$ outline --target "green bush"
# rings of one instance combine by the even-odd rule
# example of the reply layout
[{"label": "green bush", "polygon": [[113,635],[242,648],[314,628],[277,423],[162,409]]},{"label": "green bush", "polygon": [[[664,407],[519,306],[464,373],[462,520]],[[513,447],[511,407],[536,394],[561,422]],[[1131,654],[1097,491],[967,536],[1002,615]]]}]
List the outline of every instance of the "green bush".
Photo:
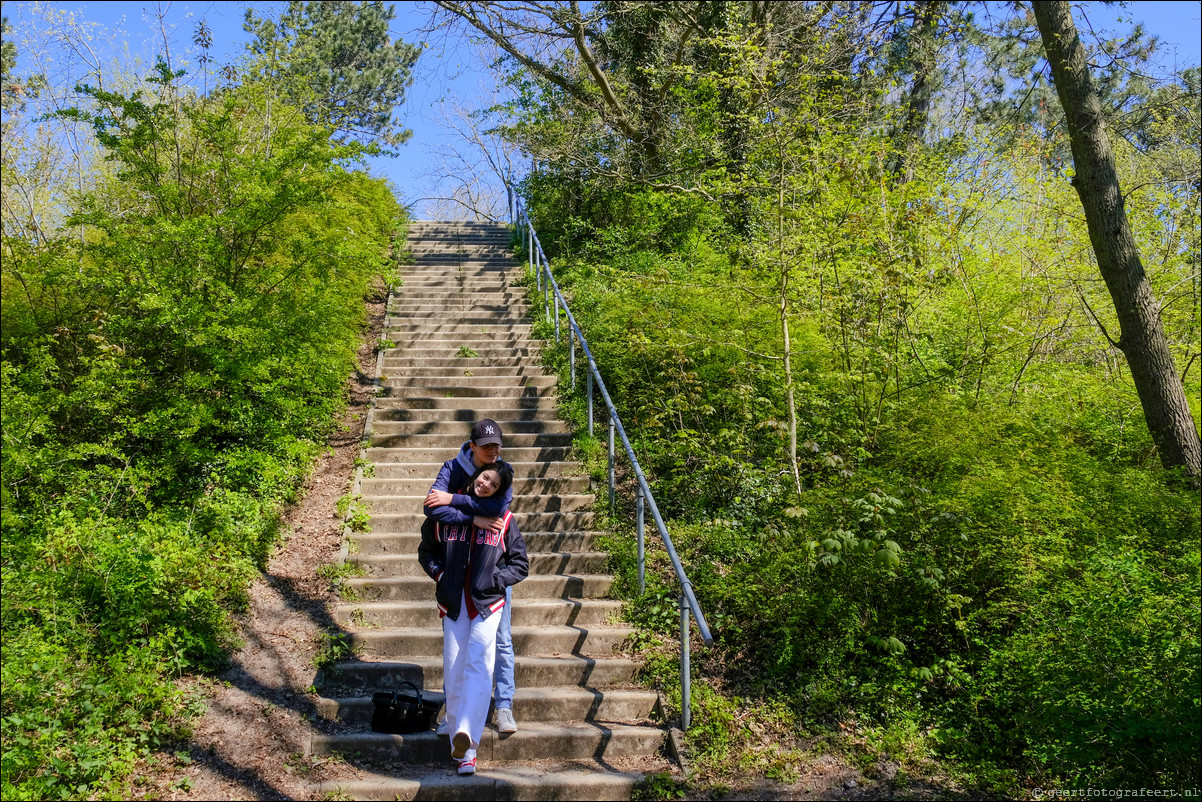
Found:
[{"label": "green bush", "polygon": [[[787,407],[780,367],[780,332],[772,310],[745,298],[774,292],[718,218],[691,197],[674,206],[647,190],[583,187],[561,174],[532,176],[526,188],[539,230],[654,492],[717,643],[702,661],[715,682],[701,693],[697,749],[715,765],[733,766],[740,742],[723,728],[729,699],[711,700],[714,686],[741,696],[744,710],[783,703],[801,720],[820,727],[850,716],[877,733],[880,751],[942,756],[962,775],[1003,790],[1030,779],[1117,788],[1145,782],[1169,788],[1196,785],[1199,732],[1199,497],[1161,471],[1131,384],[1068,350],[1063,357],[1023,361],[1022,292],[1003,272],[984,274],[978,294],[939,278],[941,253],[928,253],[931,279],[896,279],[925,309],[906,355],[886,328],[878,340],[863,316],[855,328],[841,327],[831,308],[862,314],[887,291],[866,251],[823,314],[798,309],[791,324],[800,494],[787,467]],[[630,599],[626,616],[646,631],[645,646],[677,638],[676,579],[649,526],[647,593],[638,598],[629,499],[623,499],[610,548],[615,591]],[[548,350],[548,363],[561,373],[561,402],[578,428],[584,426],[583,404],[568,391],[566,349]],[[984,308],[1008,323],[975,346],[964,330]],[[649,677],[672,695],[672,659],[653,648]]]},{"label": "green bush", "polygon": [[3,550],[3,798],[122,797],[131,767],[177,728],[186,706],[171,682],[183,672],[219,668],[237,642],[231,614],[245,607],[248,582],[264,567],[277,540],[279,505],[294,500],[344,398],[364,320],[363,300],[376,276],[396,266],[389,249],[405,217],[384,183],[350,171],[361,153],[255,87],[232,89],[207,99],[183,101],[171,92],[172,75],[161,65],[151,83],[163,88],[157,97],[84,90],[96,102],[66,115],[92,125],[114,169],[80,199],[67,231],[42,247],[6,235],[3,244]]}]

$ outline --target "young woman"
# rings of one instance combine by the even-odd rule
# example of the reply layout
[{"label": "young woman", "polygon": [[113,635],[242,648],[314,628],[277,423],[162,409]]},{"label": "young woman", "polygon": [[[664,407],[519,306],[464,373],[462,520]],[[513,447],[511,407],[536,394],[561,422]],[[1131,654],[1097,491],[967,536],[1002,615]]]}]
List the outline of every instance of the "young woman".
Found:
[{"label": "young woman", "polygon": [[[428,517],[423,525],[418,557],[424,571],[437,582],[436,599],[443,620],[444,634],[443,666],[447,716],[452,746],[452,758],[460,761],[459,774],[473,774],[476,769],[476,751],[483,733],[492,693],[496,632],[506,601],[506,589],[526,578],[529,568],[525,544],[511,513],[505,512],[500,532],[467,524],[447,524]],[[506,491],[512,483],[512,470],[506,463],[482,466],[471,478],[465,493],[482,499]]]}]

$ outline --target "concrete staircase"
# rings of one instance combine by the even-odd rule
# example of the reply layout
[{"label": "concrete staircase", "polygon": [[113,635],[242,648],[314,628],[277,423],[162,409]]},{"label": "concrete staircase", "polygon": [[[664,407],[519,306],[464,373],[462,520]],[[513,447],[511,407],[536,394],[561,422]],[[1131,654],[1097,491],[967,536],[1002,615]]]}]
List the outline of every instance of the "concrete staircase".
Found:
[{"label": "concrete staircase", "polygon": [[[333,612],[359,652],[360,660],[342,663],[326,678],[318,708],[324,717],[344,725],[312,739],[312,753],[358,756],[376,766],[364,779],[320,790],[360,799],[627,799],[644,771],[664,769],[665,730],[651,722],[657,695],[631,684],[638,665],[614,650],[632,631],[613,623],[621,603],[606,599],[613,578],[603,573],[606,555],[596,550],[590,485],[579,463],[569,460],[570,434],[556,416],[556,381],[538,366],[539,341],[532,340],[525,291],[510,285],[523,271],[509,253],[509,230],[497,224],[415,222],[408,241],[417,263],[403,269],[404,286],[390,299],[386,335],[398,345],[382,354],[382,392],[373,411],[366,457],[374,466],[359,488],[371,512],[371,533],[354,535],[349,556],[366,574],[344,584],[349,600]],[[416,562],[423,499],[442,463],[454,455],[479,417],[494,417],[505,429],[502,457],[515,467],[513,511],[528,545],[531,575],[515,588],[512,616],[518,690],[513,707],[520,731],[503,737],[489,725],[479,748],[480,768],[474,777],[457,777],[446,736],[377,734],[370,731],[371,693],[409,680],[441,698],[441,626],[433,599],[434,587]]]}]

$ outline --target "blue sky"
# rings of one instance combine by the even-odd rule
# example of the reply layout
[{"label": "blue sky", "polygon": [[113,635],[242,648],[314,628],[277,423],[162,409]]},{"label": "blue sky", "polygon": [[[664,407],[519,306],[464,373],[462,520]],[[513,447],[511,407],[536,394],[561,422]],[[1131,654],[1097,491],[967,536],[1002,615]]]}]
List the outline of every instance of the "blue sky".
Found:
[{"label": "blue sky", "polygon": [[[373,172],[391,179],[407,202],[426,195],[428,182],[421,175],[436,159],[434,152],[447,146],[451,136],[437,125],[439,101],[455,94],[472,98],[488,87],[489,79],[484,69],[473,61],[472,52],[459,40],[440,36],[428,37],[421,30],[431,15],[429,3],[399,2],[391,34],[408,42],[429,41],[430,46],[419,60],[400,116],[415,135],[396,158],[377,158],[371,165]],[[250,4],[266,15],[283,2],[233,2],[229,0],[130,2],[112,0],[86,3],[60,2],[48,5],[75,13],[79,19],[104,26],[105,35],[96,40],[106,45],[124,41],[132,54],[141,54],[147,63],[153,63],[153,54],[162,48],[155,12],[159,8],[168,24],[167,36],[174,53],[188,50],[196,21],[204,17],[214,33],[214,58],[217,66],[236,59],[248,37],[241,27],[245,8]],[[1093,1],[1079,4],[1094,26],[1125,30],[1134,21],[1140,21],[1166,44],[1166,64],[1184,67],[1202,64],[1202,1],[1153,2],[1146,0],[1110,7]],[[28,3],[4,2],[3,13],[15,23]]]}]

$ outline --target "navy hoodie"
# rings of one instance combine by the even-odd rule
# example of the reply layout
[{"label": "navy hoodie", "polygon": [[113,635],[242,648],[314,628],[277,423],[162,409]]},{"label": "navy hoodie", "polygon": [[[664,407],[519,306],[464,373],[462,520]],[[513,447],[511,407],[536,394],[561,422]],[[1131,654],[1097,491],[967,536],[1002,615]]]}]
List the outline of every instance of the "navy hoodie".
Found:
[{"label": "navy hoodie", "polygon": [[[454,492],[458,489],[467,489],[468,482],[477,470],[473,462],[469,442],[464,443],[456,457],[444,463],[431,489],[454,493],[451,505],[435,507],[422,507],[427,518],[446,524],[470,524],[475,515],[498,519],[508,510],[513,498],[512,484],[503,494],[481,499]],[[504,461],[498,460],[496,464],[500,465]]]}]

